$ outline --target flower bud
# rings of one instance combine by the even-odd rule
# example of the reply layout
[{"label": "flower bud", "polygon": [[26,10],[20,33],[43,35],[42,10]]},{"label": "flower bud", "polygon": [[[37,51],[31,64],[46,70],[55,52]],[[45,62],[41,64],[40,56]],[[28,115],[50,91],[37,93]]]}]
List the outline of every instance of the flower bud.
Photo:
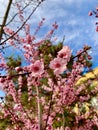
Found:
[{"label": "flower bud", "polygon": [[91,10],[88,14],[88,16],[92,16],[93,14]]},{"label": "flower bud", "polygon": [[98,5],[96,8],[97,12],[98,10]]},{"label": "flower bud", "polygon": [[96,28],[96,32],[98,32],[98,25]]},{"label": "flower bud", "polygon": [[14,69],[18,72],[22,71],[23,69],[21,67],[17,67]]}]

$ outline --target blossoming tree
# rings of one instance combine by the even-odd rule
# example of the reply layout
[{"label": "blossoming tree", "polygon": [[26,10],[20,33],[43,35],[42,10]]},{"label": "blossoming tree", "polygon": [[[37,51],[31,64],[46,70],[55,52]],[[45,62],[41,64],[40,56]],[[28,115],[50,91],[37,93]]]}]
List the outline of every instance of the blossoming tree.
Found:
[{"label": "blossoming tree", "polygon": [[[8,124],[4,129],[9,130],[98,130],[98,114],[97,109],[92,103],[92,98],[98,95],[98,87],[91,84],[91,80],[85,83],[78,86],[77,82],[85,68],[91,67],[90,61],[92,57],[88,54],[88,50],[92,47],[86,45],[79,51],[78,51],[76,55],[72,55],[71,49],[67,46],[64,46],[62,42],[56,45],[52,45],[52,36],[54,32],[58,27],[56,22],[52,25],[52,29],[46,34],[45,38],[36,41],[36,35],[32,35],[30,31],[30,25],[26,23],[23,25],[25,33],[25,37],[23,37],[17,33],[13,33],[12,34],[13,30],[4,26],[4,30],[9,36],[10,34],[9,44],[13,45],[17,49],[21,49],[23,53],[25,61],[26,61],[26,65],[16,64],[16,66],[10,65],[5,60],[1,54],[0,57],[1,61],[0,66],[6,73],[6,75],[0,75],[0,85],[5,93],[5,98],[1,97],[2,102],[0,105],[0,123],[5,119]],[[39,24],[34,34],[36,34],[42,25],[45,19],[43,18]],[[15,43],[15,37],[20,44],[17,47]],[[98,78],[96,77],[95,81]],[[15,73],[8,73],[13,72]]]}]

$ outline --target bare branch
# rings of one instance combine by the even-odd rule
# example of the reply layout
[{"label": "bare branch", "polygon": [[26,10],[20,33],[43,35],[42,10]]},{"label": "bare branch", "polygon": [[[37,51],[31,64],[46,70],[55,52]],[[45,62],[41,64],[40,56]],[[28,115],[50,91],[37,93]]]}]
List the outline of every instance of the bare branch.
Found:
[{"label": "bare branch", "polygon": [[[18,14],[17,12],[12,18],[6,25],[6,26],[9,25]],[[23,11],[31,4],[31,0],[25,7],[22,7],[24,8],[20,10]]]},{"label": "bare branch", "polygon": [[9,13],[11,6],[13,0],[9,0],[8,6],[5,13],[1,27],[0,32],[0,41],[1,41],[4,31],[3,29],[6,23]]},{"label": "bare branch", "polygon": [[82,52],[75,56],[70,59],[72,60],[80,56],[85,52],[91,49],[91,47],[87,47],[87,48],[82,51]]},{"label": "bare branch", "polygon": [[38,7],[39,7],[42,2],[39,2],[38,4],[33,10],[24,22],[20,27],[15,33],[12,34],[14,35],[12,35],[8,38],[2,42],[0,44],[1,45],[5,43],[7,41],[15,36],[24,26],[34,13]]}]

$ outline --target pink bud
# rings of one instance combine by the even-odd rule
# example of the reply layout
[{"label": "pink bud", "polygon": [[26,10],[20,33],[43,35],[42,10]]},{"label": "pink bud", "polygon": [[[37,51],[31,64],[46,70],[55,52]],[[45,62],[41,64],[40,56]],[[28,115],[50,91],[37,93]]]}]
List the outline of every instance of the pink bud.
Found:
[{"label": "pink bud", "polygon": [[90,60],[93,58],[89,55],[87,56],[89,61]]},{"label": "pink bud", "polygon": [[91,10],[88,14],[90,16],[94,15],[93,14]]},{"label": "pink bud", "polygon": [[95,17],[98,18],[98,12],[97,12]]},{"label": "pink bud", "polygon": [[0,82],[3,83],[5,82],[5,79],[4,78],[0,78]]},{"label": "pink bud", "polygon": [[21,67],[17,67],[14,69],[18,72],[22,71],[22,68]]},{"label": "pink bud", "polygon": [[98,32],[98,25],[96,28],[96,32]]},{"label": "pink bud", "polygon": [[46,18],[42,18],[43,22],[45,19]]},{"label": "pink bud", "polygon": [[98,5],[96,8],[97,12],[98,10]]}]

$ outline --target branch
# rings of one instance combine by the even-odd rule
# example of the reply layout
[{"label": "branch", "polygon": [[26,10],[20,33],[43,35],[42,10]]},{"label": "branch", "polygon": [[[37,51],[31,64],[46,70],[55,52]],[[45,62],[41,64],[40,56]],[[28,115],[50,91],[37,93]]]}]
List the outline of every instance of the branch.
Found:
[{"label": "branch", "polygon": [[44,129],[46,130],[46,129],[48,125],[47,123],[48,123],[49,118],[51,110],[53,103],[53,95],[54,85],[52,88],[52,94],[51,94],[49,106],[48,110],[48,114],[46,120]]},{"label": "branch", "polygon": [[4,76],[0,75],[0,78],[7,78],[9,76],[9,78],[13,78],[19,76],[23,76],[31,74],[33,72],[27,72],[25,73],[12,75],[3,75]]},{"label": "branch", "polygon": [[1,41],[4,31],[3,29],[6,23],[9,13],[11,6],[13,0],[9,0],[8,6],[5,13],[1,27],[0,32],[0,41]]},{"label": "branch", "polygon": [[86,47],[88,48],[85,48],[82,52],[75,56],[70,59],[72,60],[80,56],[85,52],[91,49],[91,47]]},{"label": "branch", "polygon": [[40,100],[39,89],[37,85],[36,88],[37,97],[37,101],[38,113],[38,130],[42,130],[42,117],[41,104]]},{"label": "branch", "polygon": [[[17,12],[6,25],[6,26],[12,22],[14,18],[19,14]],[[31,4],[31,0],[23,9],[20,10],[23,11]]]},{"label": "branch", "polygon": [[3,102],[4,104],[7,108],[7,109],[10,114],[12,118],[13,116],[14,121],[12,122],[16,123],[18,130],[19,128],[19,127],[17,123],[18,119],[17,121],[17,117],[13,114],[13,110],[12,112],[10,108],[4,101],[4,99],[5,98],[1,97],[0,98],[2,100],[2,104]]},{"label": "branch", "polygon": [[12,34],[14,35],[12,35],[8,38],[2,42],[0,44],[1,45],[5,43],[7,41],[12,38],[20,31],[30,18],[34,13],[38,7],[39,7],[42,2],[39,2],[38,4],[31,13],[24,22],[20,27],[15,33]]},{"label": "branch", "polygon": [[[76,57],[80,56],[85,52],[91,49],[91,47],[88,47],[86,48],[79,54],[71,58],[71,60],[75,59]],[[26,73],[12,75],[9,77],[12,78],[16,77],[20,75],[23,76],[31,74],[33,72],[24,72]],[[8,76],[10,75],[3,75],[5,76],[0,75],[0,78],[6,78]]]},{"label": "branch", "polygon": [[52,99],[53,95],[52,97],[53,93],[53,90],[52,92],[50,102],[49,106],[48,113],[46,120],[45,126],[44,129],[46,129],[48,125],[47,123],[48,123],[49,118],[52,105]]}]

